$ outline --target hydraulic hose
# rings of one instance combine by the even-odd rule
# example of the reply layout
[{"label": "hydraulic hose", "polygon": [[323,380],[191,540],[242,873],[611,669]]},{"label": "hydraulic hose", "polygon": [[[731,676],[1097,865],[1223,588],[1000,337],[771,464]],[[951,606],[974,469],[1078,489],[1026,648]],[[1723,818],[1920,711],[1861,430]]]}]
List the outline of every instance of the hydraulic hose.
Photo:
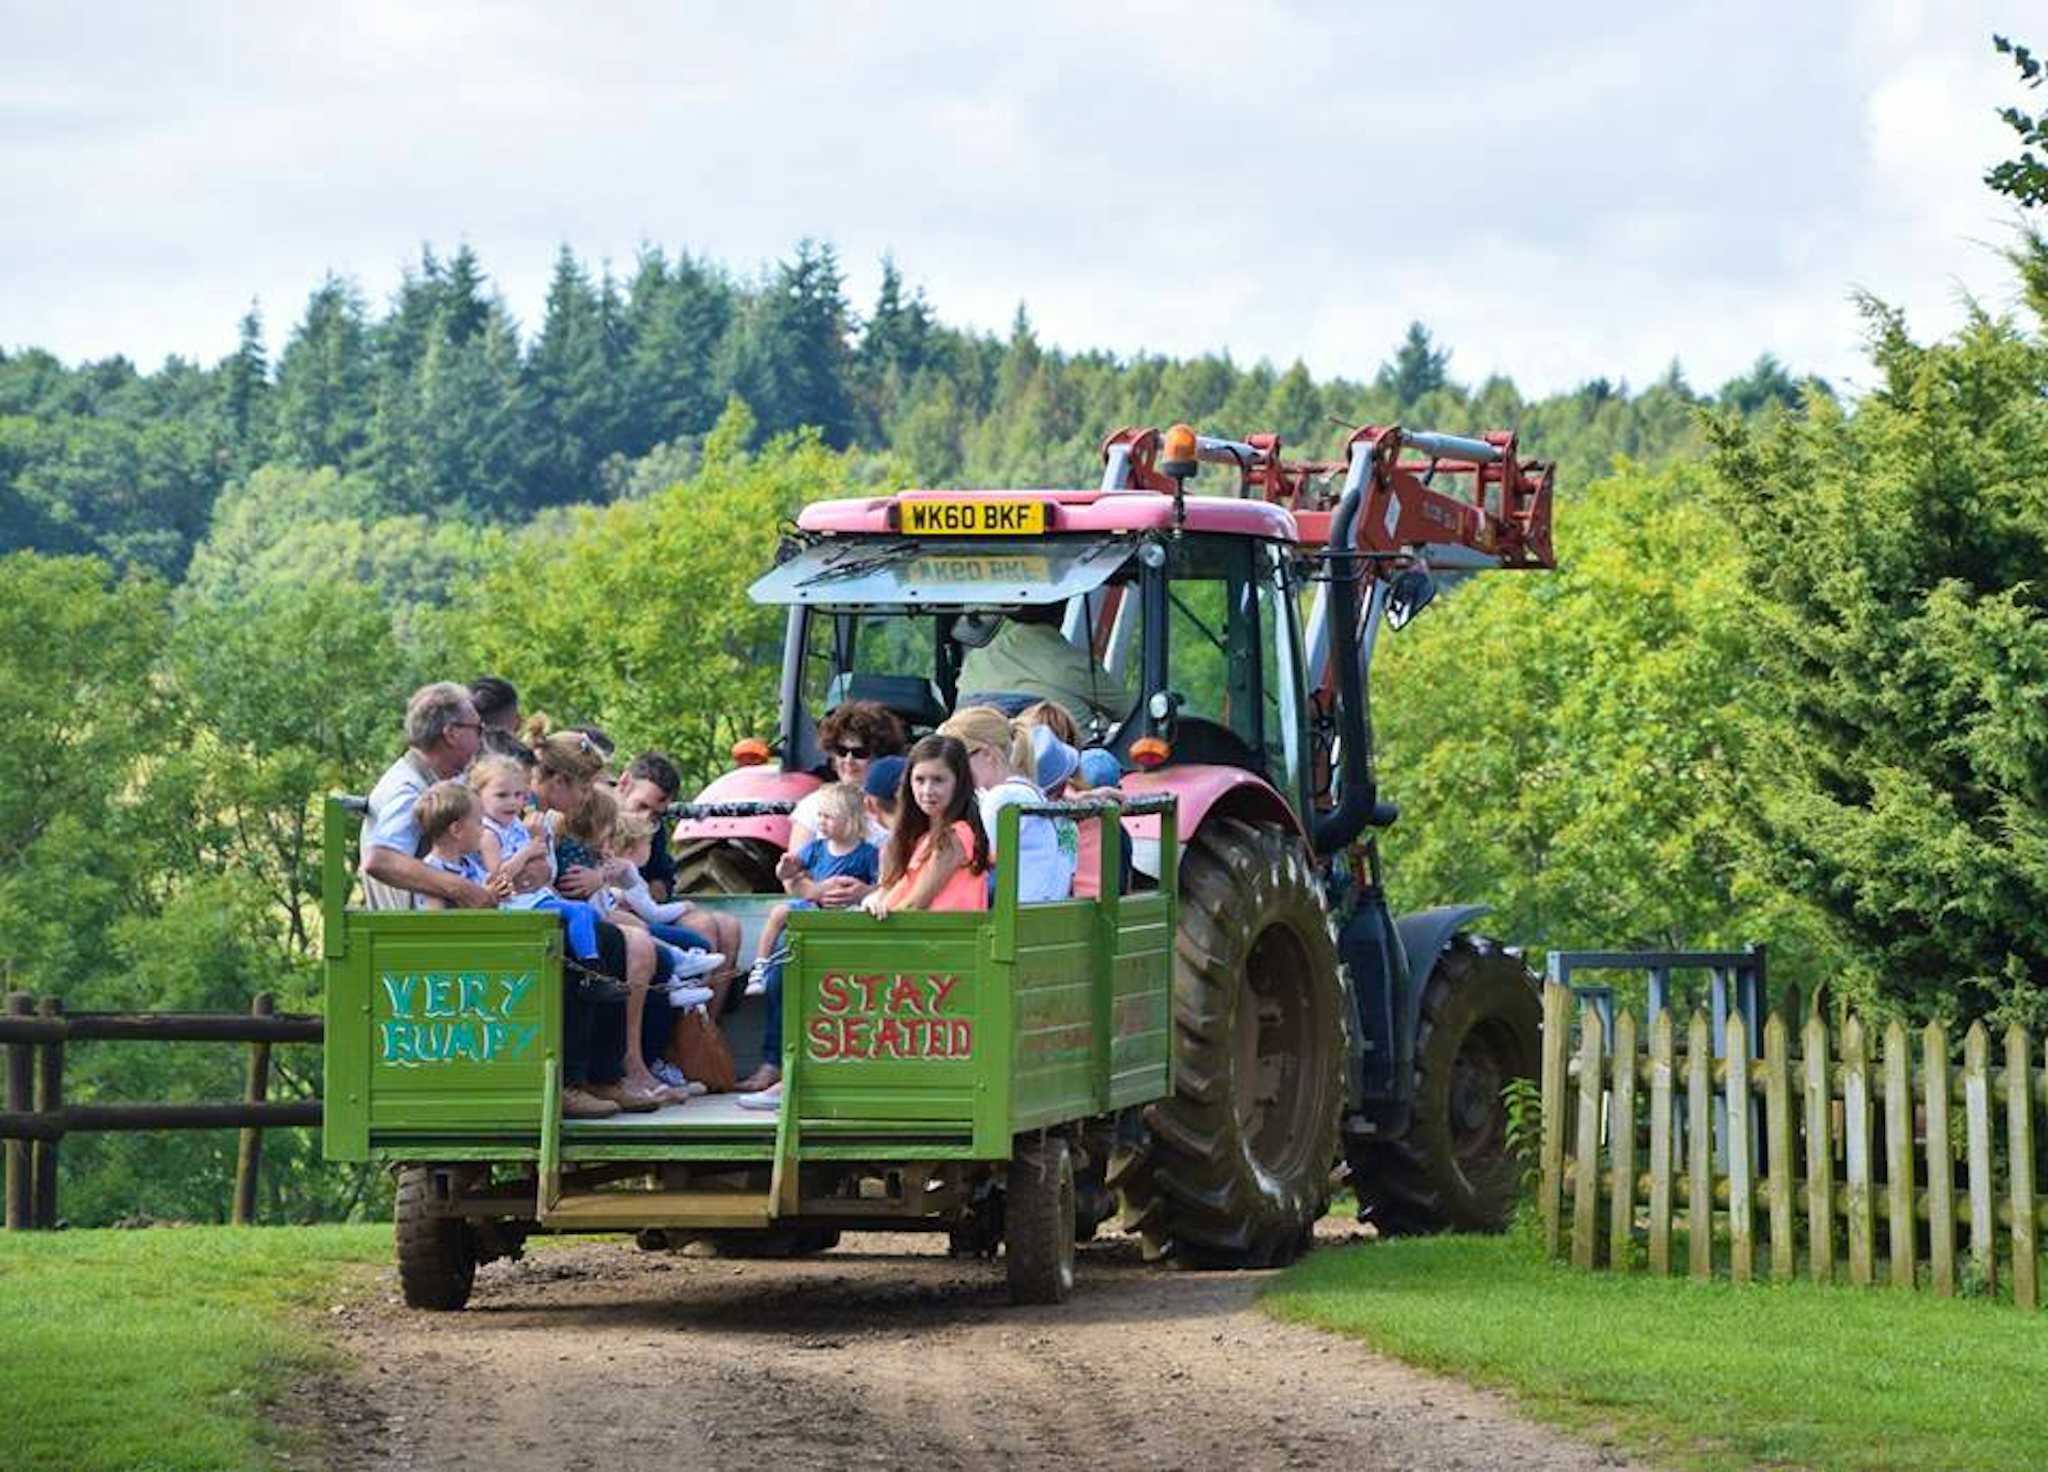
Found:
[{"label": "hydraulic hose", "polygon": [[1342,754],[1342,794],[1336,806],[1315,818],[1312,843],[1320,856],[1337,853],[1349,845],[1373,818],[1377,794],[1371,754],[1369,713],[1357,633],[1361,617],[1360,583],[1357,575],[1356,524],[1372,482],[1373,448],[1354,444],[1348,486],[1330,527],[1329,544],[1331,642]]}]

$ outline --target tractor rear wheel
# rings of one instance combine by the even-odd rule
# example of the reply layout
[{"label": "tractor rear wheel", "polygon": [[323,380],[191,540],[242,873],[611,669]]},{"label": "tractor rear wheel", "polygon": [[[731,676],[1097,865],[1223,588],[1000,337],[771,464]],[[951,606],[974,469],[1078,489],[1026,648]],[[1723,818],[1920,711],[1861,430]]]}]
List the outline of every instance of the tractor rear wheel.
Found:
[{"label": "tractor rear wheel", "polygon": [[1180,864],[1181,910],[1174,988],[1175,1093],[1144,1110],[1145,1129],[1119,1145],[1111,1158],[1108,1183],[1119,1195],[1125,1228],[1141,1232],[1148,1258],[1168,1254],[1194,1267],[1265,1267],[1289,1261],[1307,1245],[1315,1222],[1328,1208],[1330,1166],[1337,1157],[1345,1037],[1338,963],[1319,886],[1300,838],[1273,827],[1214,817],[1188,843]]},{"label": "tractor rear wheel", "polygon": [[1459,935],[1436,961],[1425,991],[1415,1052],[1415,1100],[1408,1132],[1396,1139],[1354,1139],[1346,1149],[1361,1220],[1372,1222],[1382,1235],[1409,1235],[1443,1231],[1500,1231],[1508,1224],[1519,1190],[1523,1159],[1508,1149],[1505,1086],[1513,1078],[1535,1078],[1540,1070],[1540,1002],[1534,979],[1520,961],[1485,938]]},{"label": "tractor rear wheel", "polygon": [[673,892],[678,895],[703,894],[781,894],[781,885],[774,872],[781,851],[765,841],[752,839],[715,839],[693,841],[680,847],[674,855],[677,871]]},{"label": "tractor rear wheel", "polygon": [[450,1312],[464,1308],[471,1294],[479,1256],[475,1227],[461,1218],[436,1215],[431,1210],[431,1168],[423,1165],[401,1166],[396,1187],[395,1218],[396,1254],[404,1300],[410,1308]]}]

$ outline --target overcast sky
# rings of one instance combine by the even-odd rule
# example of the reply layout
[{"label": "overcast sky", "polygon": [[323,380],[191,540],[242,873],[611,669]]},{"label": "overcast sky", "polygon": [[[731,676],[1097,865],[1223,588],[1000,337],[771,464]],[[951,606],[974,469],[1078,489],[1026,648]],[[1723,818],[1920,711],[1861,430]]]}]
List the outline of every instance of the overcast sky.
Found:
[{"label": "overcast sky", "polygon": [[751,274],[809,234],[838,247],[857,310],[869,303],[886,251],[950,323],[1004,331],[1023,300],[1047,343],[1307,363],[1319,375],[1369,376],[1413,318],[1452,349],[1454,376],[1509,372],[1526,392],[1552,392],[1601,374],[1644,385],[1679,357],[1696,386],[1712,388],[1765,351],[1848,386],[1867,380],[1850,292],[1860,286],[1904,307],[1922,336],[1954,326],[1965,291],[2000,309],[2017,296],[1996,250],[2013,218],[1978,178],[2013,142],[1992,108],[2030,97],[1989,43],[1995,29],[2048,49],[2048,14],[2011,3],[1487,3],[1282,5],[1055,0],[1026,4],[349,3],[0,3],[0,347],[45,346],[70,361],[122,352],[151,369],[172,351],[209,361],[226,353],[250,298],[260,299],[274,353],[325,271],[353,277],[377,310],[423,243],[473,246],[521,323],[534,326],[557,246],[625,272],[645,242],[706,255]]}]

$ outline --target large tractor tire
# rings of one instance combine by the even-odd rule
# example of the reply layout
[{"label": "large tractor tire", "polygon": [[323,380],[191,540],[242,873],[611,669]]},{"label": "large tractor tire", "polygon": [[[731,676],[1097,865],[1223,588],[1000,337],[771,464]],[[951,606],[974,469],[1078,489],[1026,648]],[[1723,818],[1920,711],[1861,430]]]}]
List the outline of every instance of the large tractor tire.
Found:
[{"label": "large tractor tire", "polygon": [[1409,1130],[1399,1138],[1353,1140],[1346,1149],[1361,1220],[1371,1222],[1382,1235],[1412,1235],[1448,1230],[1482,1232],[1504,1230],[1518,1196],[1524,1160],[1508,1149],[1504,1087],[1513,1078],[1535,1078],[1540,1070],[1540,1002],[1534,979],[1520,961],[1483,937],[1459,935],[1439,957],[1426,986],[1415,1052],[1415,1099]]},{"label": "large tractor tire", "polygon": [[782,887],[774,872],[781,851],[765,841],[750,839],[715,839],[688,842],[676,851],[677,878],[673,887],[675,894],[781,894]]},{"label": "large tractor tire", "polygon": [[401,1166],[396,1184],[395,1223],[396,1254],[404,1300],[411,1308],[450,1312],[464,1307],[470,1297],[480,1254],[475,1227],[460,1218],[435,1215],[431,1209],[430,1167],[418,1165]]},{"label": "large tractor tire", "polygon": [[1207,822],[1187,846],[1180,865],[1181,913],[1174,987],[1175,1093],[1144,1110],[1145,1129],[1118,1146],[1111,1159],[1107,1182],[1119,1196],[1125,1228],[1141,1233],[1147,1257],[1168,1255],[1197,1267],[1263,1267],[1288,1262],[1307,1245],[1315,1222],[1328,1208],[1330,1166],[1337,1157],[1344,1056],[1343,998],[1336,954],[1308,853],[1298,838],[1275,828],[1220,817]]}]

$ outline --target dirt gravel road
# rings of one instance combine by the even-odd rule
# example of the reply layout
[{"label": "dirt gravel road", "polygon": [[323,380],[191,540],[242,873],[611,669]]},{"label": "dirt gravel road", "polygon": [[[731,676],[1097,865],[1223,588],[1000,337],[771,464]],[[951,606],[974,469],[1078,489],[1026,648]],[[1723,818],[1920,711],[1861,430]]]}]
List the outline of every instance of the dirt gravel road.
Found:
[{"label": "dirt gravel road", "polygon": [[841,1467],[1154,1469],[1618,1467],[1625,1458],[1521,1419],[1499,1398],[1413,1370],[1342,1339],[1268,1320],[1251,1303],[1267,1273],[1201,1274],[1149,1269],[1121,1238],[1083,1248],[1075,1298],[1062,1308],[1011,1309],[998,1264],[948,1259],[939,1237],[851,1236],[834,1252],[794,1263],[641,1253],[622,1243],[577,1244],[482,1270],[468,1311],[438,1315],[405,1310],[390,1271],[369,1299],[331,1314],[336,1339],[354,1368],[299,1387],[285,1415],[313,1434],[334,1472],[398,1469],[493,1469],[498,1472],[631,1472],[638,1468],[733,1469],[738,1472]]}]

